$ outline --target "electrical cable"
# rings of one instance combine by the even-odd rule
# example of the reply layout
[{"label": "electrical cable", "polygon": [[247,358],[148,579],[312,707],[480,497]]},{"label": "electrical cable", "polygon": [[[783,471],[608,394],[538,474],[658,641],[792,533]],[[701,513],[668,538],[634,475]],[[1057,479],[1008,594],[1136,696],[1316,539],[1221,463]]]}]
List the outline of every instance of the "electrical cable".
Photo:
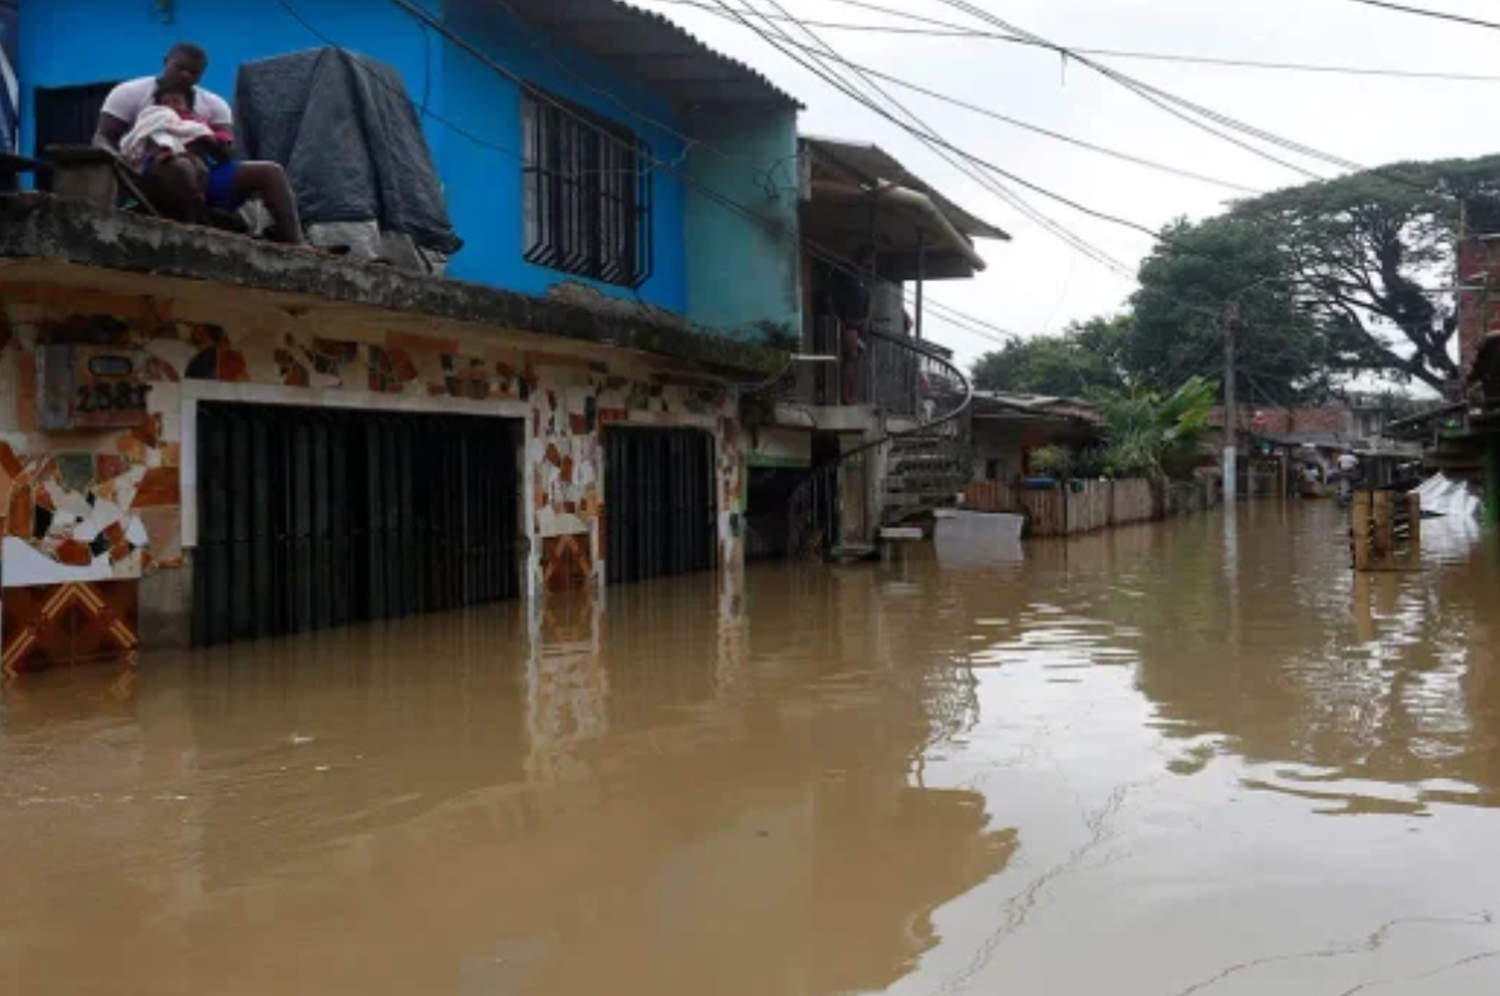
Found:
[{"label": "electrical cable", "polygon": [[729,11],[748,28],[789,58],[881,117],[925,141],[940,146],[972,163],[1045,197],[1063,204],[1085,215],[1144,234],[1153,239],[1159,238],[1157,231],[1137,222],[1086,205],[1019,176],[932,133],[908,125],[886,110],[819,69],[808,65],[806,61],[750,22],[739,9],[730,6],[722,0],[716,0],[724,9]]},{"label": "electrical cable", "polygon": [[[1500,75],[1293,62],[1284,62],[1139,50],[1065,46],[1074,52],[1095,57],[1253,70],[1467,83],[1500,83]],[[888,25],[822,21],[802,19],[807,26],[833,31],[1002,42],[1053,51],[1052,47],[1012,35],[982,30],[873,3],[858,3],[853,0],[827,0],[832,3],[842,3],[916,23],[938,26],[934,28],[918,28]],[[723,17],[722,12],[705,0],[641,0],[641,2],[696,8]]]},{"label": "electrical cable", "polygon": [[[1220,179],[1095,144],[1011,117],[970,102],[854,62],[836,53],[832,52],[824,55],[866,76],[875,78],[950,105],[1068,144],[1149,169],[1246,194],[1261,195],[1263,191],[1230,181]],[[809,47],[788,38],[788,43],[808,52]],[[781,19],[796,21],[796,17]],[[801,22],[808,27],[811,22]]]},{"label": "electrical cable", "polygon": [[1410,6],[1385,0],[1348,0],[1351,2],[1392,11],[1494,30],[1500,30],[1500,23],[1452,13]]},{"label": "electrical cable", "polygon": [[[828,73],[820,62],[818,68],[808,65],[807,61],[788,51],[745,19],[744,13],[752,13],[764,17],[764,12],[754,8],[744,11],[732,7],[723,0],[715,0],[719,7],[730,13],[744,25],[785,55],[850,97],[911,133],[931,147],[930,132],[918,118],[876,84],[870,84],[878,92],[884,95],[900,109],[917,122],[918,127],[914,128],[905,125],[883,109],[876,106],[862,94],[855,92],[842,77],[838,77],[836,73]],[[1164,296],[1188,308],[1217,315],[1216,310],[1201,307],[1170,295]],[[1151,238],[1170,247],[1173,241],[1162,234],[1151,232]],[[808,34],[837,56],[836,50],[817,37],[816,33],[809,30]],[[1071,242],[1088,256],[1092,248],[1085,243],[1081,246]],[[785,32],[773,27],[783,40],[791,41]],[[779,9],[786,11],[776,0],[770,0]],[[797,19],[787,13],[786,18],[797,24]],[[946,142],[937,144],[947,147]]]},{"label": "electrical cable", "polygon": [[[520,153],[507,147],[480,137],[448,119],[433,112],[424,105],[420,105],[401,89],[394,86],[382,77],[367,70],[361,63],[355,62],[368,78],[412,106],[421,117],[429,118],[471,143],[519,160],[523,159]],[[272,0],[306,31],[327,46],[342,51],[347,51],[303,16],[289,0]]]},{"label": "electrical cable", "polygon": [[[947,162],[1073,248],[1109,269],[1126,276],[1134,275],[1124,264],[1086,242],[1027,203],[993,177],[984,174],[970,163],[957,161],[946,149],[938,148],[921,134],[914,133],[924,144]],[[892,104],[926,134],[932,132],[925,122],[873,81],[858,67],[853,67],[869,87]],[[812,50],[798,44],[782,30],[772,27],[782,39],[809,52],[810,58],[826,71],[826,67]],[[844,62],[835,49],[809,29],[804,28],[805,32],[834,58]],[[847,86],[840,89],[869,108],[872,104],[864,95],[851,93]],[[776,0],[770,0],[793,24],[798,22]],[[811,71],[819,72],[800,60],[796,60]],[[764,18],[763,12],[750,8]],[[765,40],[770,41],[764,34],[760,36]],[[727,10],[728,4],[720,4]],[[826,81],[832,81],[820,74]]]},{"label": "electrical cable", "polygon": [[[1235,136],[1227,134],[1171,105],[1188,103],[1184,99],[1153,87],[1069,49],[1025,31],[983,10],[961,0],[937,0],[976,18],[1003,28],[1089,68],[1169,114],[1194,127],[1253,154],[1313,180],[1323,180],[1320,175],[1298,164],[1278,156]],[[1256,137],[1270,144],[1277,145],[1311,158],[1320,158],[1322,154],[1268,133],[1260,132]],[[1260,130],[1224,115],[1216,115],[1219,122],[1234,130],[1252,133]],[[1200,110],[1195,104],[1189,110]]]},{"label": "electrical cable", "polygon": [[[1347,170],[1373,173],[1415,189],[1427,189],[1419,184],[1392,172],[1390,167],[1370,168],[1272,133],[1194,103],[1177,95],[1144,83],[1018,27],[964,0],[938,0],[938,2],[954,8],[982,21],[1045,45],[1062,55],[1073,59],[1159,106],[1163,100],[1172,102],[1241,132],[1307,157],[1320,160]],[[1322,178],[1236,139],[1220,135],[1235,144],[1315,178]],[[1208,127],[1199,121],[1199,127]]]}]

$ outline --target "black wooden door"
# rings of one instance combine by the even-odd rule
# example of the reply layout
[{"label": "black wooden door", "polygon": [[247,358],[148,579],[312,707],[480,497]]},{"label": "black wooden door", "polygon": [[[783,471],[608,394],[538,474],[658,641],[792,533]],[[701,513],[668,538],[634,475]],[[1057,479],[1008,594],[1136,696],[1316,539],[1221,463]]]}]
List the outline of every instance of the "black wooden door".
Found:
[{"label": "black wooden door", "polygon": [[[33,100],[35,128],[35,152],[39,157],[50,145],[90,145],[96,131],[100,113],[105,100],[116,84],[105,83],[54,88],[37,88]],[[48,177],[44,174],[37,176],[38,187],[46,188]]]},{"label": "black wooden door", "polygon": [[713,439],[708,433],[696,430],[612,427],[605,430],[606,579],[612,584],[713,569],[716,564],[716,511]]},{"label": "black wooden door", "polygon": [[518,596],[519,486],[516,423],[501,420],[204,403],[198,414],[199,543],[194,556],[194,643],[209,645],[460,608]]}]

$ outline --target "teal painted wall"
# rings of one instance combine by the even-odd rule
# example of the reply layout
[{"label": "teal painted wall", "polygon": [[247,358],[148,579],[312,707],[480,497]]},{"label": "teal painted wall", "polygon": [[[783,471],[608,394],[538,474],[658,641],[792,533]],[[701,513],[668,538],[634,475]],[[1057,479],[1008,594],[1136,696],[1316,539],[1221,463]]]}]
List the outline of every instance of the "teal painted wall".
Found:
[{"label": "teal painted wall", "polygon": [[689,150],[687,166],[694,182],[724,195],[762,219],[759,223],[721,205],[688,185],[685,226],[688,261],[688,317],[692,322],[734,338],[788,348],[798,348],[802,333],[796,114],[791,111],[748,115],[707,114],[688,117],[688,131],[700,141]]}]

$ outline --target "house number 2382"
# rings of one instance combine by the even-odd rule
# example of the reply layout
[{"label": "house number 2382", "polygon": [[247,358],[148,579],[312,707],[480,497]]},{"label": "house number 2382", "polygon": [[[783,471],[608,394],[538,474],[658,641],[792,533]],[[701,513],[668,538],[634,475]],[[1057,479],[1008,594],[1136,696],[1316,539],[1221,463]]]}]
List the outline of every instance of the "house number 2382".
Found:
[{"label": "house number 2382", "polygon": [[151,386],[122,381],[113,383],[95,383],[78,386],[75,410],[84,414],[107,412],[128,412],[144,410]]}]

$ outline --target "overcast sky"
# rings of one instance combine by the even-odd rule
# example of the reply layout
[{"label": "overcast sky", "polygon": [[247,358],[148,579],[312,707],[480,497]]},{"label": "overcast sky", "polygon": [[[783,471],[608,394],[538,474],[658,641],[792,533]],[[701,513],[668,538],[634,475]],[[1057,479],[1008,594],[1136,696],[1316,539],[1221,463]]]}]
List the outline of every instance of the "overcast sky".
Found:
[{"label": "overcast sky", "polygon": [[[1158,51],[1203,56],[1500,75],[1500,32],[1413,17],[1339,0],[972,0],[978,6],[1038,35],[1068,46]],[[1119,310],[1134,284],[1087,259],[942,161],[917,140],[803,70],[744,27],[709,12],[661,0],[633,0],[670,17],[710,45],[756,67],[807,105],[800,123],[803,132],[876,142],[902,160],[915,174],[1015,237],[1011,243],[980,243],[990,269],[977,279],[932,285],[932,297],[1025,337],[1060,330],[1070,322]],[[1188,126],[1078,64],[1063,65],[1058,55],[992,40],[912,37],[819,29],[844,57],[993,110],[1088,141],[1262,190],[1302,183],[1299,175]],[[1367,166],[1405,159],[1479,156],[1497,149],[1488,110],[1500,99],[1500,84],[1355,77],[1100,59],[1136,78],[1278,134]],[[1022,177],[1096,208],[1157,228],[1177,215],[1201,217],[1216,213],[1235,193],[1099,156],[911,93],[891,90],[946,139]],[[1133,268],[1150,248],[1150,239],[1025,192],[1034,206]],[[780,0],[783,6],[804,20],[898,25],[904,22],[828,0]],[[933,320],[931,335],[970,361],[995,343]],[[876,0],[883,5],[993,31],[938,0]],[[1409,0],[1414,4],[1500,20],[1500,0]],[[1326,177],[1335,169],[1302,161]],[[747,0],[770,14],[769,0]]]}]

